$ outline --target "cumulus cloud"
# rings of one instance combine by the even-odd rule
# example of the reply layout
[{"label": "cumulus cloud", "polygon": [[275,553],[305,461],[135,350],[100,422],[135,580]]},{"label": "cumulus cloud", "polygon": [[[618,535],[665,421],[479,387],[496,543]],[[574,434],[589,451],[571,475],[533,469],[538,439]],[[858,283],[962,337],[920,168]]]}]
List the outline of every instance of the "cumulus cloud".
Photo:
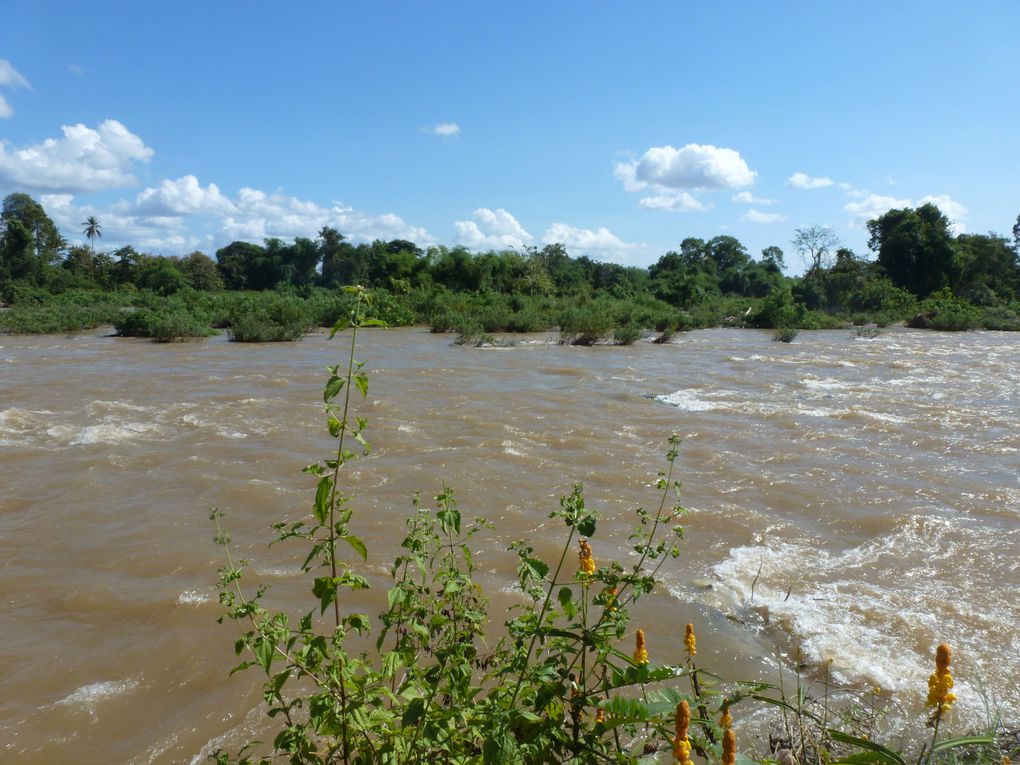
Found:
[{"label": "cumulus cloud", "polygon": [[534,239],[509,212],[501,208],[494,211],[487,208],[479,208],[473,212],[473,220],[455,221],[454,225],[457,231],[456,242],[472,249],[503,249],[512,248],[521,249]]},{"label": "cumulus cloud", "polygon": [[429,128],[427,131],[433,134],[441,136],[453,136],[459,134],[460,130],[461,130],[458,124],[454,122],[443,122]]},{"label": "cumulus cloud", "polygon": [[165,180],[157,186],[145,189],[132,200],[124,200],[104,209],[88,205],[76,205],[71,194],[43,194],[40,198],[45,208],[65,233],[77,234],[85,217],[96,214],[103,226],[103,243],[113,248],[128,244],[157,254],[180,254],[201,247],[211,250],[235,240],[259,242],[266,238],[315,237],[322,226],[333,226],[354,241],[405,239],[426,245],[435,242],[426,229],[410,225],[396,214],[369,215],[338,203],[324,205],[279,193],[268,193],[252,188],[243,188],[233,197],[223,194],[215,184],[202,185],[193,175],[174,180]]},{"label": "cumulus cloud", "polygon": [[855,227],[863,227],[868,220],[878,217],[893,209],[897,209],[911,206],[911,201],[890,196],[863,192],[856,195],[859,200],[845,204],[843,210],[851,215],[851,225]]},{"label": "cumulus cloud", "polygon": [[746,222],[764,224],[768,224],[780,222],[787,220],[787,216],[777,213],[770,213],[762,212],[752,208],[747,211],[740,219],[742,222]]},{"label": "cumulus cloud", "polygon": [[969,215],[969,210],[962,204],[954,200],[949,195],[928,195],[916,201],[918,206],[930,203],[935,205],[951,220],[953,233],[957,235],[966,231],[966,225],[961,221]]},{"label": "cumulus cloud", "polygon": [[187,175],[175,180],[163,180],[159,186],[145,189],[137,195],[133,208],[137,212],[149,215],[174,215],[234,213],[237,209],[233,202],[223,195],[215,184],[211,183],[203,189],[195,175]]},{"label": "cumulus cloud", "polygon": [[970,212],[965,206],[948,195],[927,195],[915,201],[863,191],[855,191],[850,194],[857,200],[844,205],[843,210],[851,216],[850,225],[854,227],[864,227],[869,220],[874,219],[893,209],[914,208],[930,203],[935,205],[951,222],[950,229],[954,235],[966,232],[966,224],[964,220]]},{"label": "cumulus cloud", "polygon": [[767,206],[779,203],[779,200],[758,197],[754,195],[749,191],[742,191],[731,197],[732,201],[745,204],[752,204],[762,206]]},{"label": "cumulus cloud", "polygon": [[806,174],[801,172],[797,172],[790,177],[787,182],[791,187],[802,189],[814,189],[828,187],[834,185],[835,181],[827,177],[811,177]]},{"label": "cumulus cloud", "polygon": [[644,208],[677,212],[707,211],[711,205],[706,205],[687,192],[679,192],[645,197],[639,200],[639,205]]},{"label": "cumulus cloud", "polygon": [[557,222],[552,224],[545,232],[542,239],[543,244],[561,243],[574,255],[587,255],[596,259],[605,260],[613,259],[622,260],[639,248],[637,244],[625,242],[604,226],[594,230],[573,227],[567,224]]},{"label": "cumulus cloud", "polygon": [[233,208],[222,220],[222,231],[231,239],[258,240],[268,237],[292,238],[301,236],[314,237],[323,226],[333,226],[353,240],[368,241],[376,239],[405,239],[422,244],[432,243],[433,239],[424,228],[412,226],[396,215],[391,213],[375,216],[356,211],[350,207],[337,203],[327,206],[279,193],[268,193],[248,187],[241,189],[231,201]]},{"label": "cumulus cloud", "polygon": [[6,144],[0,142],[0,181],[29,191],[48,192],[72,192],[93,191],[133,185],[137,182],[131,172],[134,163],[147,161],[155,152],[117,120],[106,120],[94,129],[81,124],[62,127],[63,137],[46,139],[41,143],[9,150]]},{"label": "cumulus cloud", "polygon": [[709,145],[689,144],[677,149],[670,145],[650,148],[637,160],[615,165],[614,176],[623,182],[626,191],[636,192],[648,189],[667,192],[687,189],[694,190],[713,190],[727,188],[740,188],[752,185],[756,175],[736,150]]}]

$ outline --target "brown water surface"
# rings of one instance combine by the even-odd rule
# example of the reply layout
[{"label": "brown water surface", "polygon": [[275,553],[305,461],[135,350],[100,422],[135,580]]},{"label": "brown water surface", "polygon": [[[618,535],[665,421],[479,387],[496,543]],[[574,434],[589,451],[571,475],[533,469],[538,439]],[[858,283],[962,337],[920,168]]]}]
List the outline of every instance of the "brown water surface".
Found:
[{"label": "brown water surface", "polygon": [[[770,342],[767,332],[716,330],[687,333],[671,345],[589,349],[555,346],[550,336],[529,336],[510,350],[452,347],[449,337],[411,329],[367,332],[359,357],[368,359],[372,382],[364,413],[375,451],[350,472],[358,530],[370,547],[369,573],[381,584],[416,490],[433,497],[447,481],[466,515],[483,514],[498,528],[478,545],[495,616],[515,599],[509,541],[526,535],[547,557],[557,553],[561,531],[547,515],[578,480],[604,519],[594,543],[597,559],[624,558],[632,507],[657,503],[652,486],[671,432],[685,436],[678,463],[690,512],[683,558],[665,569],[665,587],[636,617],[647,629],[652,657],[677,662],[685,622],[698,625],[700,659],[729,678],[774,677],[775,651],[796,646],[816,665],[830,660],[839,680],[882,687],[916,715],[936,643],[948,640],[956,650],[960,728],[982,721],[982,691],[1013,721],[1020,719],[1020,433],[1020,334],[942,334],[889,329],[874,339],[854,339],[845,331],[802,333],[790,345]],[[253,578],[271,584],[271,601],[300,614],[311,607],[307,581],[297,573],[301,550],[267,546],[272,521],[308,512],[315,485],[299,469],[329,453],[320,410],[325,367],[343,357],[343,340],[314,335],[296,344],[243,345],[216,338],[172,347],[95,335],[0,338],[0,662],[0,760],[19,763],[197,763],[219,745],[234,745],[258,727],[258,679],[254,674],[229,677],[235,627],[217,624],[216,569],[222,562],[211,541],[210,507],[221,507]]]}]

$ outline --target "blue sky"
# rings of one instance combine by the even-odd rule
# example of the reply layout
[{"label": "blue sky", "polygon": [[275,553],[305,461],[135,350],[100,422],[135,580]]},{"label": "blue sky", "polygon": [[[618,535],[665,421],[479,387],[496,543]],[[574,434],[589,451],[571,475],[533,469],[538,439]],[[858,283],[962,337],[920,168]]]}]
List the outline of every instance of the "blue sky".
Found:
[{"label": "blue sky", "polygon": [[860,254],[866,251],[865,221],[887,209],[935,200],[962,231],[1009,233],[1020,208],[1020,1],[963,2],[467,3],[62,2],[32,1],[0,6],[0,195],[24,190],[42,201],[69,239],[80,240],[81,220],[94,213],[104,225],[103,247],[129,243],[153,253],[212,252],[235,239],[314,236],[322,225],[332,225],[355,240],[400,238],[478,248],[566,243],[571,254],[645,266],[689,236],[735,235],[757,256],[764,246],[778,244],[798,271],[789,241],[799,225],[826,224]]}]

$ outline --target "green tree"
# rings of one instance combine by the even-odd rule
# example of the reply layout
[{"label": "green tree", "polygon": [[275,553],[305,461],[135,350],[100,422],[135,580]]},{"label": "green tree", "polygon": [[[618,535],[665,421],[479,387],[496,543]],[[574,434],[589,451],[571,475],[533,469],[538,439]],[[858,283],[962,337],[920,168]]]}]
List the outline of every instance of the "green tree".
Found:
[{"label": "green tree", "polygon": [[780,247],[772,245],[767,247],[762,250],[762,258],[761,262],[770,270],[780,273],[786,269],[783,250]]},{"label": "green tree", "polygon": [[102,227],[96,216],[88,216],[86,220],[82,223],[82,231],[90,241],[92,252],[95,253],[94,241],[98,237],[102,237]]},{"label": "green tree", "polygon": [[952,287],[956,282],[961,270],[948,219],[934,204],[929,203],[915,209],[907,208],[892,210],[867,223],[870,235],[869,248],[878,254],[878,261],[894,284],[922,298],[944,287]]},{"label": "green tree", "polygon": [[26,193],[12,193],[5,198],[0,218],[5,226],[14,221],[19,222],[31,236],[31,253],[38,262],[37,266],[33,266],[29,269],[34,273],[41,273],[42,266],[51,265],[58,261],[61,253],[66,247],[66,242],[53,222],[48,216],[42,206]]},{"label": "green tree", "polygon": [[185,277],[190,286],[197,290],[208,291],[219,290],[223,288],[224,284],[215,262],[201,251],[196,251],[174,263]]}]

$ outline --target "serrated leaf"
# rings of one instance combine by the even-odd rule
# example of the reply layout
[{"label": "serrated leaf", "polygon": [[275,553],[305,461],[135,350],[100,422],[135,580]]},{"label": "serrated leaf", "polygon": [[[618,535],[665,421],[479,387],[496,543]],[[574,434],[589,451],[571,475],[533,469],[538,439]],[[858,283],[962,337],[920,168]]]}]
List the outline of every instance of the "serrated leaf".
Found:
[{"label": "serrated leaf", "polygon": [[345,383],[344,379],[334,375],[335,376],[331,376],[324,388],[323,397],[324,402],[328,402],[334,398],[340,391]]},{"label": "serrated leaf", "polygon": [[331,436],[336,437],[338,436],[342,426],[340,421],[334,416],[330,416],[327,423],[328,430]]}]

